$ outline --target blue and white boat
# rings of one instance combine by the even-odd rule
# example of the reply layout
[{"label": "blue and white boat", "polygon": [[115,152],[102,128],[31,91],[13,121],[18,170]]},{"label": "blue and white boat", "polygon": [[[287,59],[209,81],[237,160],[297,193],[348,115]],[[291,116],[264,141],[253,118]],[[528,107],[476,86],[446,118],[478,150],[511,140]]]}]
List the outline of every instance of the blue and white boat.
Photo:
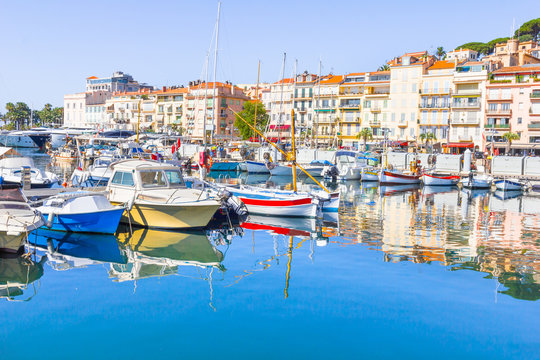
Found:
[{"label": "blue and white boat", "polygon": [[525,184],[519,180],[517,179],[501,179],[503,180],[498,180],[494,181],[497,190],[506,191],[521,191],[525,188]]},{"label": "blue and white boat", "polygon": [[246,166],[246,171],[249,173],[259,173],[270,174],[270,172],[266,165],[266,163],[262,162],[252,161],[248,160],[244,162]]},{"label": "blue and white boat", "polygon": [[68,193],[62,193],[46,199],[42,206],[37,208],[46,220],[45,226],[53,230],[72,232],[99,233],[112,234],[116,232],[125,208],[122,206],[113,206],[103,194],[83,191]]}]

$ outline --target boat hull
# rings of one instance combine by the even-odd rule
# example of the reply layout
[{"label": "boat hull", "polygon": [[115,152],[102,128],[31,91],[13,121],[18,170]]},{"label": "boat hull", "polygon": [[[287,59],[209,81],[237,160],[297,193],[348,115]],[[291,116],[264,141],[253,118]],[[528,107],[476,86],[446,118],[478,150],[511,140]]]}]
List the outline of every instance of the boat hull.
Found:
[{"label": "boat hull", "polygon": [[280,165],[278,165],[272,169],[269,170],[270,174],[273,176],[292,176],[292,167]]},{"label": "boat hull", "polygon": [[422,178],[424,185],[429,186],[452,186],[456,185],[460,181],[460,177],[458,176],[436,176],[428,174],[423,174]]},{"label": "boat hull", "polygon": [[501,180],[495,181],[495,185],[497,190],[508,191],[512,191],[521,190],[523,189],[523,185],[515,181],[504,179],[505,180]]},{"label": "boat hull", "polygon": [[374,181],[377,182],[379,181],[379,174],[376,172],[375,171],[363,170],[361,176],[361,181],[366,182]]},{"label": "boat hull", "polygon": [[250,214],[254,214],[274,216],[295,217],[319,217],[319,205],[310,197],[291,199],[255,199],[243,197],[239,199],[244,202]]},{"label": "boat hull", "polygon": [[381,184],[393,185],[418,184],[420,183],[420,176],[412,175],[407,175],[395,173],[390,172],[382,169],[379,178]]},{"label": "boat hull", "polygon": [[[97,233],[112,234],[116,232],[122,216],[124,212],[124,208],[118,208],[116,209],[107,210],[95,212],[72,214],[59,214],[55,215],[52,225],[49,229],[53,230],[71,232]],[[50,214],[43,213],[44,218],[47,219]]]},{"label": "boat hull", "polygon": [[249,173],[261,173],[268,174],[270,173],[265,163],[252,161],[246,161],[245,163],[246,167],[246,171]]},{"label": "boat hull", "polygon": [[24,248],[24,244],[26,237],[26,233],[22,232],[16,235],[9,234],[5,231],[0,231],[0,253],[13,254],[18,254],[23,252]]},{"label": "boat hull", "polygon": [[177,229],[200,228],[207,226],[215,213],[220,208],[220,204],[216,202],[207,202],[201,201],[201,203],[196,205],[160,204],[135,203],[130,211],[126,209],[121,218],[121,222],[134,225],[148,228],[165,229]]},{"label": "boat hull", "polygon": [[461,182],[462,186],[466,188],[473,189],[488,189],[490,188],[492,183],[491,180],[481,179],[474,179],[470,182],[468,178],[465,178],[461,180]]},{"label": "boat hull", "polygon": [[38,148],[37,144],[28,136],[26,135],[6,135],[8,136],[4,136],[0,137],[0,143],[4,146],[9,147],[32,148]]}]

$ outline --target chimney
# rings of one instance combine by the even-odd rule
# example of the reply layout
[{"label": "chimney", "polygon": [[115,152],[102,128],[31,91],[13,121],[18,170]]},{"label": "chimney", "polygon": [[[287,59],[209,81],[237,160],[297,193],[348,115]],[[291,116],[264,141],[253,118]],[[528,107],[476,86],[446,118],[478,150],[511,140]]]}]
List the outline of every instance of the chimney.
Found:
[{"label": "chimney", "polygon": [[164,85],[162,88],[163,93],[164,92],[166,91],[166,87]]}]

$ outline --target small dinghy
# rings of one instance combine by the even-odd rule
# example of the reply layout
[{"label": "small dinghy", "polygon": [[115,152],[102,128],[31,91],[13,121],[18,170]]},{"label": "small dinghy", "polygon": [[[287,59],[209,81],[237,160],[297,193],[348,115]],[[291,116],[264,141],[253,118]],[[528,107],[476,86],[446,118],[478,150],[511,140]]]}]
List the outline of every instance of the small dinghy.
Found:
[{"label": "small dinghy", "polygon": [[391,185],[420,184],[420,175],[409,175],[393,171],[381,170],[379,177],[379,182],[382,184]]},{"label": "small dinghy", "polygon": [[38,228],[43,225],[43,221],[41,215],[34,209],[30,207],[25,197],[22,193],[17,185],[5,185],[0,187],[0,253],[10,253],[14,254],[22,252],[24,243],[27,238],[28,233]]},{"label": "small dinghy", "polygon": [[265,174],[269,174],[270,173],[265,163],[263,162],[259,162],[247,160],[246,162],[245,160],[246,171],[251,174],[255,173],[256,174],[261,173]]},{"label": "small dinghy", "polygon": [[503,180],[498,180],[494,181],[497,190],[506,191],[522,191],[525,187],[526,186],[524,183],[517,179],[501,179]]},{"label": "small dinghy", "polygon": [[321,213],[321,208],[319,200],[310,196],[290,196],[286,198],[280,197],[264,199],[257,199],[239,196],[240,199],[246,206],[250,214],[255,214],[275,216],[294,217],[318,217]]},{"label": "small dinghy", "polygon": [[423,182],[425,186],[453,186],[458,184],[460,180],[460,177],[456,175],[457,176],[446,176],[434,174],[430,174],[424,173],[422,177]]},{"label": "small dinghy", "polygon": [[46,199],[43,205],[36,209],[41,212],[47,221],[45,226],[53,230],[72,232],[97,233],[114,234],[118,227],[120,220],[125,209],[123,206],[113,206],[103,194],[83,191],[68,193],[62,193]]}]

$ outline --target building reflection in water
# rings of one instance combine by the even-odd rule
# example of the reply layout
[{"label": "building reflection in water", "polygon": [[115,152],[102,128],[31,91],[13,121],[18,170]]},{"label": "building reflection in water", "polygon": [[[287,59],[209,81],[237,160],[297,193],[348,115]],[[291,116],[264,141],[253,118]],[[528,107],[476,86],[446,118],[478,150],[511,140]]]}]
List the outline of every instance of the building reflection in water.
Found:
[{"label": "building reflection in water", "polygon": [[398,187],[380,187],[377,192],[371,187],[360,187],[349,192],[357,194],[341,212],[342,234],[346,237],[341,241],[345,244],[363,243],[384,253],[384,260],[389,262],[408,261],[419,263],[438,262],[452,270],[467,269],[488,273],[507,289],[499,292],[521,299],[532,300],[540,299],[540,249],[539,245],[540,219],[540,198],[517,194],[492,194],[487,191],[470,191],[453,188],[440,188],[406,189]]}]

